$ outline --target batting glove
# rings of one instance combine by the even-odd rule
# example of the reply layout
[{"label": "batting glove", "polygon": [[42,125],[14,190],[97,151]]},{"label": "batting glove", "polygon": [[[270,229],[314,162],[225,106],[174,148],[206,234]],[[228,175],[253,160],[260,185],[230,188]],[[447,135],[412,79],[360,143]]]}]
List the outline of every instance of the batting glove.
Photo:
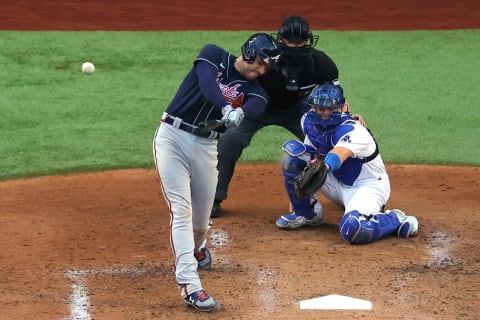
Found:
[{"label": "batting glove", "polygon": [[226,106],[222,108],[222,113],[223,115],[222,120],[226,120],[226,122],[225,126],[228,127],[236,127],[240,124],[244,117],[244,113],[242,109],[240,108],[234,108],[230,105]]}]

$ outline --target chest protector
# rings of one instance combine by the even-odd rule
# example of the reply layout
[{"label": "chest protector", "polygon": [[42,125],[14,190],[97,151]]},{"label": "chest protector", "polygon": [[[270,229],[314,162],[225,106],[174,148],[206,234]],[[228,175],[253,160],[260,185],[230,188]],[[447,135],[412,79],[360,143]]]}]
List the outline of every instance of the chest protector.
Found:
[{"label": "chest protector", "polygon": [[[304,121],[304,131],[318,152],[325,156],[328,152],[334,148],[338,141],[348,133],[354,130],[353,120],[347,120],[340,125],[330,129],[323,129],[309,121]],[[350,158],[343,162],[340,168],[332,173],[334,176],[345,185],[352,186],[360,174],[363,164],[375,158],[378,154],[378,145],[375,151],[371,156],[363,159],[355,158]]]}]

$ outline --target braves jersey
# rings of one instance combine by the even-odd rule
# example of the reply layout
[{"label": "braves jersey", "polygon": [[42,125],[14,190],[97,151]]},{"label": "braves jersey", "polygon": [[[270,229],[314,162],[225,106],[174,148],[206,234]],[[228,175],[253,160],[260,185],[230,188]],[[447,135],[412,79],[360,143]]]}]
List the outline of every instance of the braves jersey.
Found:
[{"label": "braves jersey", "polygon": [[328,130],[321,128],[310,120],[309,114],[316,112],[312,110],[306,113],[302,118],[301,122],[305,135],[304,143],[314,147],[320,154],[325,155],[335,147],[343,147],[349,149],[353,154],[353,156],[344,161],[339,169],[333,172],[333,175],[340,181],[346,185],[352,186],[357,180],[368,179],[376,179],[380,178],[386,174],[386,169],[380,154],[378,154],[378,148],[373,136],[368,129],[363,126],[357,121],[349,117],[345,117],[345,121],[336,127]]},{"label": "braves jersey", "polygon": [[290,91],[286,89],[287,83],[287,77],[279,70],[272,68],[264,75],[258,78],[258,81],[267,92],[270,99],[266,109],[284,110],[292,107],[309,95],[317,85],[337,80],[339,75],[337,66],[329,56],[322,51],[312,48],[311,50],[312,58],[311,65],[304,66],[298,77],[299,91]]},{"label": "braves jersey", "polygon": [[[200,87],[198,74],[195,68],[199,62],[206,62],[217,69],[216,82],[227,104],[231,104],[234,108],[242,106],[246,99],[253,97],[262,98],[267,104],[268,98],[266,93],[262,88],[257,81],[247,81],[234,67],[235,57],[223,49],[210,43],[203,48],[195,60],[194,65],[181,84],[176,94],[167,108],[166,113],[180,118],[185,122],[194,125],[206,120],[222,118],[221,110],[224,105],[216,105],[205,97]],[[225,131],[225,127],[221,127],[215,130],[221,132]]]}]

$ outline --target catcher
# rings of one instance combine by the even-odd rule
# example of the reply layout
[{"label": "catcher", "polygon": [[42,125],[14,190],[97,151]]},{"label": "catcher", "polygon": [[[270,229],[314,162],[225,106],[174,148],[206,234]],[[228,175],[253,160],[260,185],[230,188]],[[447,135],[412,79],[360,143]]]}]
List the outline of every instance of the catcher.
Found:
[{"label": "catcher", "polygon": [[377,144],[370,131],[350,116],[341,86],[332,84],[324,84],[316,88],[305,102],[309,109],[300,120],[305,136],[304,143],[294,140],[288,141],[283,144],[284,155],[282,159],[282,171],[287,192],[293,208],[293,213],[284,215],[277,219],[276,224],[283,229],[293,229],[305,226],[315,226],[323,223],[322,207],[317,200],[316,193],[319,189],[326,198],[344,207],[344,214],[339,224],[340,232],[343,239],[352,244],[365,244],[393,234],[403,238],[415,236],[418,230],[418,221],[414,216],[410,216],[398,209],[384,211],[385,205],[390,195],[390,182],[384,163],[379,153]]}]

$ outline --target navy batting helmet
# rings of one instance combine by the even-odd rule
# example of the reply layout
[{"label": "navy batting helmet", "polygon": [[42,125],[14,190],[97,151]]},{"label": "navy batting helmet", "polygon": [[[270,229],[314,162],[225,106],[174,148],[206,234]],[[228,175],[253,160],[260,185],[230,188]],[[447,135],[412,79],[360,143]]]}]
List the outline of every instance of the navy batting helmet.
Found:
[{"label": "navy batting helmet", "polygon": [[310,46],[315,46],[318,40],[318,36],[313,35],[308,23],[305,19],[299,16],[290,16],[284,20],[277,34],[277,37],[280,37],[290,42],[295,43],[301,43],[308,40]]},{"label": "navy batting helmet", "polygon": [[249,37],[248,39],[241,48],[242,56],[245,61],[252,64],[255,60],[257,55],[261,57],[266,63],[271,64],[277,61],[280,57],[278,49],[276,40],[271,36],[265,33],[256,33]]}]

